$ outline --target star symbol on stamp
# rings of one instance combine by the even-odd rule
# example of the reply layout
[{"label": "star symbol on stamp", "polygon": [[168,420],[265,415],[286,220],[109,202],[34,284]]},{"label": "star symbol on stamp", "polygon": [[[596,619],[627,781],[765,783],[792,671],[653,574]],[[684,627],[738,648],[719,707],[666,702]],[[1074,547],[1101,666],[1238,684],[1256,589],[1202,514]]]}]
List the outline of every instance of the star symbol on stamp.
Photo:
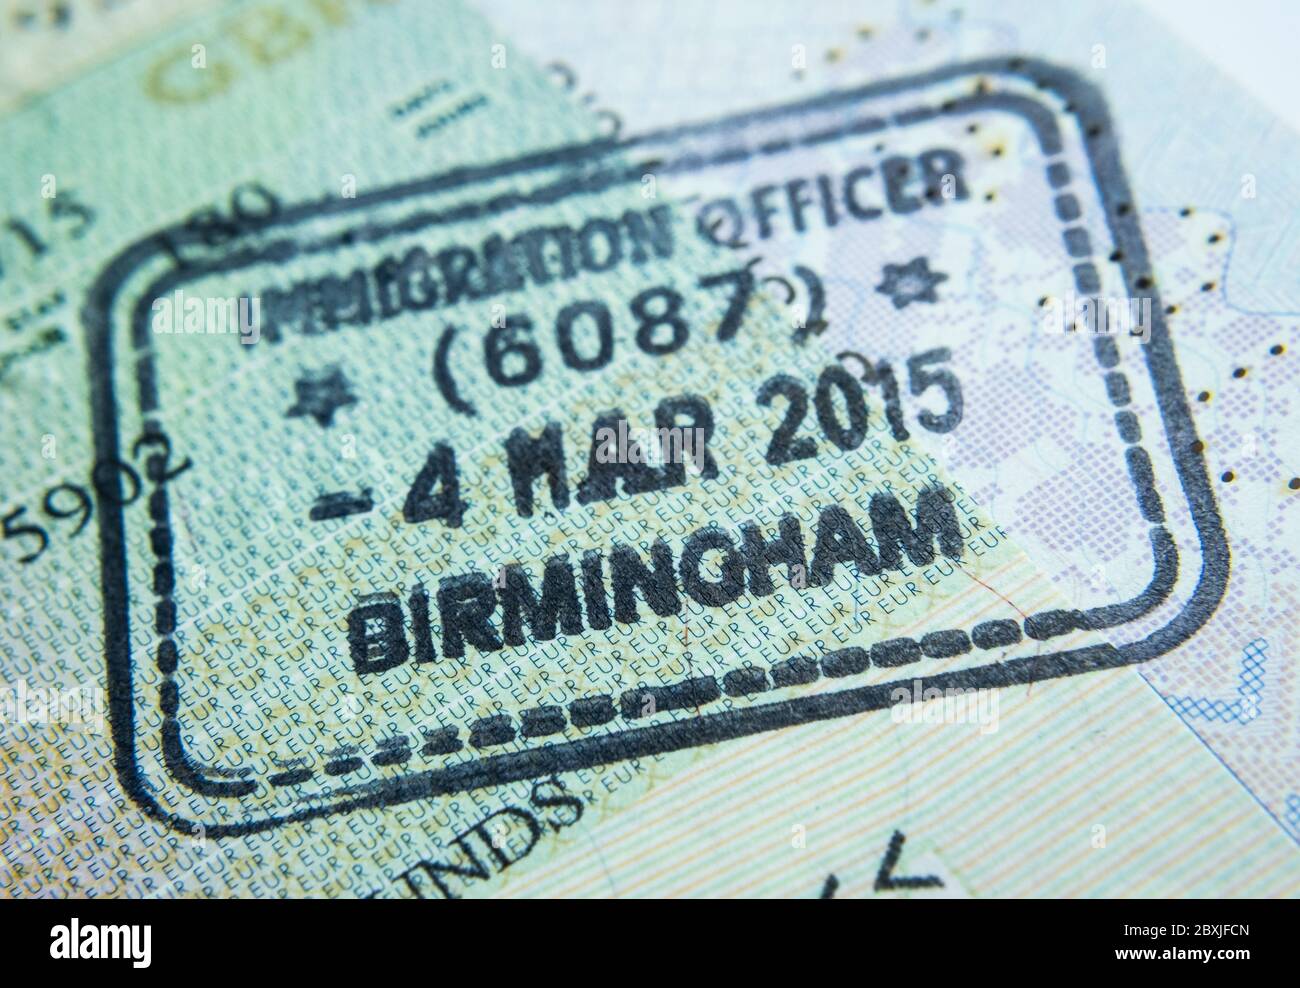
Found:
[{"label": "star symbol on stamp", "polygon": [[938,302],[934,287],[941,282],[947,280],[948,274],[930,271],[927,257],[919,256],[902,265],[886,264],[883,269],[884,279],[875,291],[889,296],[895,308],[900,310],[915,301]]},{"label": "star symbol on stamp", "polygon": [[352,394],[347,378],[339,368],[335,366],[316,372],[305,371],[294,383],[296,398],[295,404],[285,413],[287,417],[311,416],[323,427],[331,426],[334,413],[340,408],[357,403],[357,398]]}]

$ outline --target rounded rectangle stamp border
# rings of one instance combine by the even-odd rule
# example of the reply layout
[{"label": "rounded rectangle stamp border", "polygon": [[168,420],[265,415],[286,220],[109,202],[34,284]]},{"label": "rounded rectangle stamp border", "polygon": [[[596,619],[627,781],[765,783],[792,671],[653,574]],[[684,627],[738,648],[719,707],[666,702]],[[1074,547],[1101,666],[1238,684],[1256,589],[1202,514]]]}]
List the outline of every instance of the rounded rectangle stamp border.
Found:
[{"label": "rounded rectangle stamp border", "polygon": [[[1230,565],[1226,537],[1206,471],[1106,103],[1097,87],[1072,71],[1023,57],[979,60],[812,99],[632,138],[563,148],[413,182],[343,201],[311,202],[286,210],[257,230],[258,247],[232,251],[194,271],[170,270],[149,292],[169,291],[187,278],[322,248],[287,238],[261,245],[261,240],[328,211],[336,217],[378,209],[426,193],[464,190],[562,170],[556,182],[524,195],[500,194],[478,205],[486,216],[503,201],[513,207],[590,190],[595,182],[638,181],[647,166],[642,160],[602,173],[596,167],[609,159],[648,154],[661,173],[707,169],[710,157],[671,152],[686,142],[772,122],[793,121],[970,79],[970,94],[876,116],[856,117],[830,129],[795,131],[791,138],[725,150],[714,157],[720,162],[956,115],[992,110],[1019,115],[1031,126],[1043,157],[1062,241],[1079,295],[1096,294],[1101,284],[1086,231],[1080,228],[1060,120],[1071,120],[1070,133],[1086,156],[1128,291],[1154,295],[1149,341],[1141,348],[1170,455],[1198,539],[1199,575],[1167,621],[1133,641],[1068,649],[958,670],[764,703],[760,697],[771,688],[851,676],[869,666],[898,667],[924,655],[939,657],[1086,631],[1121,628],[1147,618],[1168,601],[1180,574],[1180,548],[1170,533],[1148,450],[1130,404],[1131,388],[1113,338],[1098,334],[1092,344],[1141,518],[1147,523],[1152,552],[1151,583],[1131,599],[1084,610],[1054,610],[1015,621],[986,622],[969,630],[951,629],[789,660],[767,670],[742,669],[654,688],[656,711],[706,708],[724,696],[760,699],[745,706],[641,726],[626,696],[583,697],[567,707],[568,720],[577,727],[610,724],[621,717],[631,726],[598,736],[547,744],[567,715],[564,708],[547,706],[469,724],[469,743],[479,750],[519,738],[541,742],[518,750],[334,790],[327,800],[286,813],[245,816],[240,822],[187,820],[164,808],[154,794],[160,781],[145,778],[138,760],[125,522],[120,504],[100,493],[99,527],[109,708],[116,772],[126,793],[152,816],[178,829],[213,836],[246,834],[299,820],[473,789],[690,748],[786,727],[890,707],[900,685],[942,690],[1004,687],[1146,661],[1185,642],[1210,617],[1223,595]],[[95,453],[103,461],[119,458],[119,414],[114,380],[113,309],[127,283],[160,254],[157,233],[127,248],[105,267],[81,310],[87,341]],[[159,691],[165,761],[171,782],[203,797],[237,801],[263,786],[295,786],[312,777],[311,769],[292,769],[260,781],[206,776],[185,756],[178,718],[180,698],[172,677],[180,660],[170,636],[175,619],[174,586],[158,587],[157,632],[163,642],[153,658],[165,678]],[[130,330],[143,433],[141,442],[168,451],[159,410],[149,334],[139,318]],[[151,545],[161,563],[170,566],[170,520],[161,453],[149,502]],[[421,751],[432,756],[460,751],[464,744],[453,727],[425,733]],[[374,766],[404,764],[410,741],[398,738],[369,754]],[[364,763],[357,752],[342,752],[324,767],[325,776],[336,779]],[[383,234],[373,221],[365,223],[368,238]]]}]

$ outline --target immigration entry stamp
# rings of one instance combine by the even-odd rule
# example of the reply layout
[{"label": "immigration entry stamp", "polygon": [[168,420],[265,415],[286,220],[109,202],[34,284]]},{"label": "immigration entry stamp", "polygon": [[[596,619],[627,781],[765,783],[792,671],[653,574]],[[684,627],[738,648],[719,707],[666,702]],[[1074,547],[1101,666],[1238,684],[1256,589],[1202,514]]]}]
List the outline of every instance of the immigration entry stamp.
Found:
[{"label": "immigration entry stamp", "polygon": [[[555,774],[887,707],[905,689],[1001,687],[1148,660],[1191,636],[1221,598],[1229,561],[1105,104],[1093,87],[1068,72],[1023,59],[989,60],[626,141],[565,148],[360,195],[271,210],[216,247],[171,229],[128,248],[106,268],[84,303],[97,456],[146,451],[150,463],[138,498],[106,488],[99,511],[110,720],[122,788],[159,819],[212,836]],[[155,301],[190,297],[256,301],[257,325],[228,335],[153,331]],[[1090,595],[1073,592],[1073,559],[1044,577],[1016,546],[1050,560],[1080,526],[1111,525],[1121,545]],[[1016,459],[1054,456],[1085,449],[1080,482],[1026,489]],[[996,497],[1043,498],[1044,530],[1005,532],[997,523]]]}]

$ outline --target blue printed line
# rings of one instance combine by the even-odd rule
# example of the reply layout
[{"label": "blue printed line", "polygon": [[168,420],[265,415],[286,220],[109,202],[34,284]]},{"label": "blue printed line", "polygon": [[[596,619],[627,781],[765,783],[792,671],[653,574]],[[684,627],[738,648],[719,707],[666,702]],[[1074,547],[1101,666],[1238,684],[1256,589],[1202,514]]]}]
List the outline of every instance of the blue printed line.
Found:
[{"label": "blue printed line", "polygon": [[1263,672],[1268,644],[1265,639],[1260,638],[1249,643],[1243,651],[1243,660],[1237,699],[1231,702],[1219,699],[1168,696],[1163,699],[1183,719],[1195,718],[1246,725],[1255,720],[1259,715],[1264,682]]}]

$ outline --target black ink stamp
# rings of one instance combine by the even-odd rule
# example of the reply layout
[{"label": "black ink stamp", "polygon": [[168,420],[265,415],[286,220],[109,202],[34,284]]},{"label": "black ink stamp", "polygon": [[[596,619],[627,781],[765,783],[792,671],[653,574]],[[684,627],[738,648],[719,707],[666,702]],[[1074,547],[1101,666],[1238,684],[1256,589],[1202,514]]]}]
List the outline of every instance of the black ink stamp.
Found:
[{"label": "black ink stamp", "polygon": [[[415,735],[378,738],[371,750],[336,747],[319,771],[296,764],[265,778],[197,764],[185,747],[176,671],[182,660],[174,642],[176,594],[185,592],[173,575],[171,519],[164,454],[151,474],[149,541],[154,573],[151,587],[128,583],[128,551],[121,500],[100,494],[99,519],[108,692],[117,774],[126,793],[152,816],[189,834],[196,824],[163,806],[156,792],[176,787],[225,809],[199,822],[208,836],[244,834],[325,815],[425,798],[682,749],[890,706],[897,682],[855,688],[852,677],[865,666],[887,667],[986,650],[989,662],[957,671],[899,679],[926,689],[1002,687],[1143,662],[1170,651],[1195,634],[1215,610],[1227,584],[1229,552],[1158,297],[1149,344],[1140,349],[1160,419],[1138,424],[1131,401],[1131,382],[1113,339],[1098,335],[1093,347],[1101,386],[1115,410],[1115,436],[1152,548],[1150,584],[1129,599],[1084,610],[1056,610],[959,629],[933,628],[918,636],[788,660],[766,670],[747,667],[720,677],[692,678],[668,687],[578,699],[564,708],[546,705]],[[113,461],[128,443],[167,446],[143,305],[194,276],[339,248],[418,225],[482,217],[620,183],[635,184],[651,160],[659,174],[705,172],[710,166],[866,133],[885,133],[942,117],[1005,112],[1029,123],[1052,191],[1043,207],[1064,225],[1060,239],[1079,293],[1097,292],[1101,279],[1091,258],[1117,251],[1130,294],[1151,283],[1146,250],[1105,101],[1094,86],[1071,72],[1030,59],[986,59],[797,103],[620,141],[558,149],[338,201],[308,202],[265,219],[237,246],[191,269],[172,268],[151,283],[126,330],[112,318],[127,285],[163,257],[157,235],[124,250],[100,274],[81,310],[88,343],[92,422],[98,459]],[[136,709],[133,669],[152,661],[162,675],[157,711],[166,778],[146,777],[139,762],[143,711]],[[999,649],[1052,640],[1074,630],[1133,629],[1113,643],[999,661]],[[1153,456],[1168,457],[1195,535],[1179,546],[1170,532],[1169,512],[1155,486]],[[1111,245],[1093,245],[1076,225],[1080,204],[1067,189],[1072,182],[1092,182],[1106,213]],[[140,654],[132,646],[131,600],[153,593],[154,654]],[[1180,580],[1180,553],[1194,554],[1200,569],[1171,618],[1151,620]],[[454,207],[412,213],[392,222],[392,205],[453,192],[466,197]],[[839,689],[766,703],[767,691],[834,679]],[[315,240],[298,228],[323,215],[354,223],[338,235]],[[548,741],[566,721],[575,726],[619,725],[616,731],[574,741]],[[360,786],[347,784],[347,774],[366,761],[403,771]],[[345,492],[321,496],[318,509],[326,515],[359,511],[362,502]],[[120,435],[121,401],[134,401],[145,424],[141,437]],[[331,783],[318,798],[273,802],[267,796],[323,780]],[[1061,158],[1067,143],[1083,152],[1091,174],[1075,176]],[[756,143],[745,140],[749,128],[781,124],[790,136]],[[896,187],[889,208],[902,212],[914,206]],[[907,97],[909,106],[876,115],[874,107]],[[524,749],[494,754],[494,746],[526,740]],[[424,759],[474,756],[442,768]],[[307,409],[327,426],[332,406]],[[657,722],[652,712],[665,710],[691,714]],[[522,192],[501,194],[501,185],[517,180]],[[491,183],[494,193],[475,199],[478,185]],[[724,228],[728,218],[718,215],[704,230]],[[132,387],[120,390],[117,371]]]}]

